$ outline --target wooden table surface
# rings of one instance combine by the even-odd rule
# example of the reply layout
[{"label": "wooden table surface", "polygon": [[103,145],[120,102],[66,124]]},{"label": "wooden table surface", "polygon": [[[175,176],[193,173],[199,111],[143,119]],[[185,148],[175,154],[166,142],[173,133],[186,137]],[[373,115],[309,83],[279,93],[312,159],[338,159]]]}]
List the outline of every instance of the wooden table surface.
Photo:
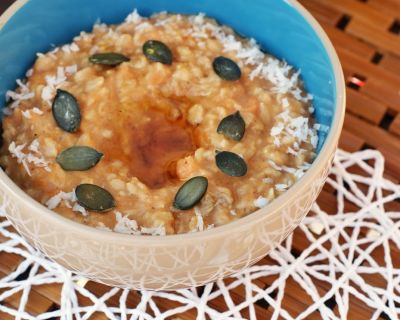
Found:
[{"label": "wooden table surface", "polygon": [[[400,179],[400,0],[301,0],[300,2],[317,18],[333,42],[343,65],[347,86],[347,112],[339,147],[350,152],[371,148],[381,151],[386,158],[386,177],[398,183]],[[26,309],[34,314],[59,309],[60,285],[43,285],[33,289]],[[303,309],[303,304],[308,303],[310,298],[298,292],[296,284],[288,282],[283,306],[297,313]],[[372,311],[359,300],[352,300],[348,320],[369,319]],[[334,215],[336,208],[336,199],[329,188],[325,187],[318,200],[321,208]],[[0,257],[0,277],[14,270],[20,260],[15,256],[1,252]],[[268,319],[271,312],[265,302],[256,305],[256,311],[259,318]],[[96,293],[100,294],[108,289],[104,286],[90,281],[86,286]],[[139,293],[133,291],[130,295],[130,303],[133,307],[140,299]],[[195,311],[190,311],[180,315],[180,319],[196,319]],[[14,0],[0,0],[0,12],[4,11]],[[15,308],[19,303],[19,296],[14,296],[5,302]],[[175,307],[172,302],[159,301],[159,308],[164,309]],[[227,308],[222,300],[213,302],[213,307],[220,309]],[[300,252],[304,249],[301,242],[294,242],[295,251]],[[393,202],[393,210],[400,211],[400,202]],[[0,320],[14,319],[9,315],[0,314]],[[394,261],[395,267],[400,268],[400,254]],[[243,300],[244,292],[237,292],[237,301]],[[307,319],[321,319],[320,314],[313,314]],[[104,315],[97,314],[91,319],[105,319]],[[336,306],[335,300],[328,305],[334,310]],[[79,297],[83,305],[86,301],[83,297]],[[382,314],[381,319],[389,319]],[[243,317],[247,318],[248,314],[244,312]],[[114,299],[110,304],[119,302]],[[327,290],[322,285],[320,290]],[[269,261],[267,256],[264,261]]]}]

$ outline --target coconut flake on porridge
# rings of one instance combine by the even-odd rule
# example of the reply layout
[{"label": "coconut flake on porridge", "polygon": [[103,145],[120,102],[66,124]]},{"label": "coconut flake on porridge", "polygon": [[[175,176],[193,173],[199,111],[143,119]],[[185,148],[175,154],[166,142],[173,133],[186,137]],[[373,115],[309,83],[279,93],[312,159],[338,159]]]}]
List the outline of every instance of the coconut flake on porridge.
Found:
[{"label": "coconut flake on porridge", "polygon": [[96,227],[96,228],[107,231],[112,231],[117,233],[134,235],[137,236],[142,235],[146,235],[161,236],[166,235],[165,229],[163,226],[155,227],[140,227],[136,221],[131,219],[127,215],[123,215],[120,211],[115,211],[115,218],[116,222],[113,229],[108,228],[105,224],[100,222]]},{"label": "coconut flake on porridge", "polygon": [[21,163],[29,176],[32,176],[31,171],[28,164],[32,164],[37,167],[45,169],[47,172],[51,172],[51,170],[48,165],[49,165],[49,161],[45,160],[44,158],[39,150],[39,141],[36,139],[31,142],[32,143],[28,146],[28,150],[33,152],[24,153],[23,151],[27,144],[25,143],[18,145],[13,141],[9,144],[8,150],[13,158],[16,158],[18,163]]},{"label": "coconut flake on porridge", "polygon": [[65,192],[61,191],[57,194],[47,200],[46,205],[50,210],[55,209],[59,204],[63,202],[65,206],[72,209],[72,211],[81,213],[84,217],[85,216],[89,215],[85,208],[80,205],[77,201],[76,195],[75,194],[75,190],[70,191],[72,192]]},{"label": "coconut flake on porridge", "polygon": [[42,90],[41,96],[42,100],[50,106],[55,95],[57,89],[61,87],[67,80],[67,75],[71,75],[77,72],[78,68],[76,64],[65,67],[57,67],[57,71],[55,75],[48,75],[45,77],[46,85]]},{"label": "coconut flake on porridge", "polygon": [[16,82],[18,86],[16,91],[7,90],[6,95],[6,100],[12,103],[8,106],[9,109],[13,109],[18,107],[22,101],[30,100],[31,99],[35,96],[34,92],[31,92],[27,85],[20,80],[21,79],[17,79]]},{"label": "coconut flake on porridge", "polygon": [[257,198],[254,202],[254,206],[258,208],[262,208],[266,206],[269,203],[268,199],[265,198],[261,196]]}]

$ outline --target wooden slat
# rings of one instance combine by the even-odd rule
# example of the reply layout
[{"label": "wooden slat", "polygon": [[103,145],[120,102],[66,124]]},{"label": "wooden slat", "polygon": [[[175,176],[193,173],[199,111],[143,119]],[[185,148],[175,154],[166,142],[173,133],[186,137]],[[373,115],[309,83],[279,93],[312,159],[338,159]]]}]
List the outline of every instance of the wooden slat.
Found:
[{"label": "wooden slat", "polygon": [[[400,146],[399,142],[396,138],[386,131],[380,128],[368,123],[363,121],[356,117],[349,114],[345,119],[344,127],[356,133],[360,137],[361,137],[369,144],[377,148],[385,148],[393,150],[393,152],[400,154]],[[386,142],[382,147],[382,141]]]},{"label": "wooden slat", "polygon": [[365,141],[350,131],[343,129],[340,139],[339,143],[339,147],[346,151],[351,152],[355,152],[361,149],[365,142]]},{"label": "wooden slat", "polygon": [[379,65],[386,70],[396,74],[400,74],[400,57],[387,53],[388,54],[384,54],[382,60]]},{"label": "wooden slat", "polygon": [[335,48],[340,48],[340,49],[349,51],[355,54],[363,60],[370,61],[377,50],[374,46],[354,37],[339,29],[331,26],[325,23],[322,23],[322,26],[331,40],[335,44]]},{"label": "wooden slat", "polygon": [[388,108],[380,102],[363,94],[359,91],[347,88],[346,92],[347,96],[347,107],[350,112],[360,116],[369,121],[377,125],[380,123]]},{"label": "wooden slat", "polygon": [[372,8],[368,6],[360,1],[354,0],[319,0],[320,3],[325,5],[330,8],[344,13],[352,17],[356,20],[363,21],[368,23],[372,22],[378,26],[383,30],[385,30],[390,26],[394,19],[394,16],[389,15]]},{"label": "wooden slat", "polygon": [[300,3],[305,6],[307,10],[308,10],[320,21],[332,26],[335,26],[339,20],[342,16],[342,12],[333,9],[323,5],[317,0],[304,0]]},{"label": "wooden slat", "polygon": [[[371,24],[371,21],[359,20],[352,20],[349,24],[346,30],[351,34],[355,36],[363,39],[377,46],[394,54],[400,51],[400,42],[398,37],[399,36],[389,32],[382,32],[383,30],[381,25],[377,23]],[[392,19],[389,24],[393,23]],[[386,26],[385,31],[387,27]]]},{"label": "wooden slat", "polygon": [[400,136],[400,112],[394,119],[394,120],[391,125],[390,128],[390,132],[391,132]]},{"label": "wooden slat", "polygon": [[24,260],[21,256],[14,254],[4,252],[0,252],[0,271],[4,273],[8,274],[14,271],[15,271],[16,267]]},{"label": "wooden slat", "polygon": [[60,304],[61,294],[62,285],[58,284],[44,284],[46,285],[42,285],[36,286],[34,287],[34,291],[38,292],[38,293],[52,301],[55,304]]},{"label": "wooden slat", "polygon": [[[0,319],[3,320],[15,320],[15,317],[10,315],[11,314],[5,313],[4,313],[0,311]],[[2,305],[9,308],[11,308],[13,307],[8,304],[3,302],[2,301]]]},{"label": "wooden slat", "polygon": [[[52,306],[53,302],[34,291],[29,292],[29,298],[26,304],[25,311],[33,315],[38,315],[45,312]],[[18,309],[20,300],[22,295],[22,291],[20,291],[15,294],[5,299],[4,303],[9,305],[12,308]],[[0,278],[5,276],[6,274],[0,271]],[[0,318],[1,320],[4,318]]]},{"label": "wooden slat", "polygon": [[378,127],[372,125],[353,116],[348,114],[345,120],[344,126],[347,130],[351,131],[366,141],[370,145],[382,152],[385,157],[386,161],[386,170],[393,173],[394,176],[398,176],[400,169],[400,144],[397,138],[386,131]]},{"label": "wooden slat", "polygon": [[336,48],[347,76],[355,74],[366,77],[365,85],[359,90],[364,94],[391,107],[398,112],[400,109],[400,95],[398,94],[400,81],[400,76],[389,72],[380,67],[365,61],[354,54],[342,49]]},{"label": "wooden slat", "polygon": [[381,10],[379,11],[386,12],[391,15],[395,15],[396,17],[400,18],[400,2],[397,0],[369,0],[368,3],[371,8]]}]

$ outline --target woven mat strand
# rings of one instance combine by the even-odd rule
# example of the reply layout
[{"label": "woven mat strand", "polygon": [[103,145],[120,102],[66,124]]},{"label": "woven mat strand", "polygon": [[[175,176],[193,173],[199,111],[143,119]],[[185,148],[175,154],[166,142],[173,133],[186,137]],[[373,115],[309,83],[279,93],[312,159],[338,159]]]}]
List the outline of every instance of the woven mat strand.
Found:
[{"label": "woven mat strand", "polygon": [[[354,153],[338,151],[327,182],[337,196],[337,213],[333,215],[324,212],[316,203],[309,215],[291,236],[260,263],[230,278],[207,285],[200,290],[194,288],[175,292],[140,292],[139,301],[132,306],[129,291],[110,287],[100,297],[84,286],[85,280],[45,258],[42,254],[33,248],[13,230],[7,220],[0,220],[0,236],[5,239],[0,245],[0,253],[14,254],[22,259],[16,270],[0,279],[0,312],[14,316],[16,320],[29,319],[91,319],[95,315],[103,315],[108,319],[116,320],[141,319],[180,319],[180,315],[195,308],[198,319],[259,319],[260,301],[264,303],[264,309],[272,319],[307,319],[316,312],[323,319],[349,319],[350,305],[354,305],[354,298],[360,309],[371,310],[368,319],[398,319],[400,314],[400,266],[398,254],[400,249],[400,212],[390,211],[390,204],[400,200],[400,186],[384,178],[384,159],[378,151],[368,150]],[[32,291],[39,286],[54,283],[61,284],[59,309],[39,314],[32,314],[25,310]],[[297,311],[287,307],[285,287],[289,280],[296,282],[298,289],[304,291],[311,302],[304,302],[304,308]],[[305,249],[300,253],[293,252],[293,241],[305,241]],[[17,309],[6,302],[17,294],[20,299]],[[168,301],[175,307],[167,309],[159,307],[158,301]],[[214,308],[216,300],[225,302],[226,310]],[[245,298],[241,301],[237,299],[238,292],[242,292]],[[353,210],[348,210],[345,201],[351,203]],[[333,298],[336,309],[330,306]],[[81,304],[82,296],[86,302]]]}]

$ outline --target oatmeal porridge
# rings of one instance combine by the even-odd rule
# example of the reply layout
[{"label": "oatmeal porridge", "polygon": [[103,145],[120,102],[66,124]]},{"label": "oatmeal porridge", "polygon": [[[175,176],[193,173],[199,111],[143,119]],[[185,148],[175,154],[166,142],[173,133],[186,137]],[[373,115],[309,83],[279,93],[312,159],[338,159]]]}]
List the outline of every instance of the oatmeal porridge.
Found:
[{"label": "oatmeal porridge", "polygon": [[141,17],[135,10],[121,25],[96,24],[91,33],[82,32],[72,43],[57,48],[45,54],[39,53],[33,67],[27,72],[25,81],[17,80],[17,90],[7,92],[8,102],[3,120],[3,146],[1,152],[1,165],[12,179],[33,198],[65,217],[97,228],[135,235],[162,235],[201,231],[234,221],[265,206],[293,185],[312,164],[318,142],[317,131],[321,129],[313,120],[312,98],[304,89],[298,72],[284,62],[262,51],[254,40],[241,38],[228,27],[222,26],[201,14],[194,16],[161,13],[148,18]]}]

